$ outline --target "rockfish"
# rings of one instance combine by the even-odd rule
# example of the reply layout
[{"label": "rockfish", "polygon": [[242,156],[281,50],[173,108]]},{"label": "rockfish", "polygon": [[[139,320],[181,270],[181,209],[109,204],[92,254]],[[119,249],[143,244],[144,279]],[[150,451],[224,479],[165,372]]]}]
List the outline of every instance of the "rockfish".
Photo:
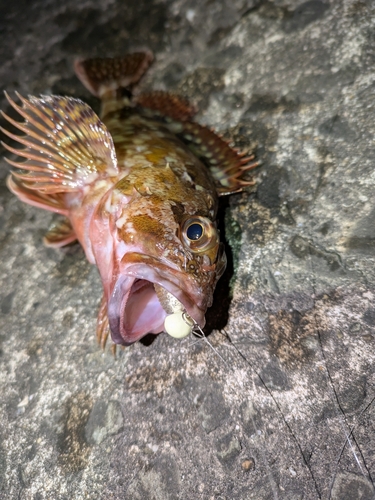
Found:
[{"label": "rockfish", "polygon": [[196,326],[204,327],[206,310],[212,303],[213,291],[226,266],[226,260],[216,223],[218,196],[238,191],[251,182],[243,180],[242,173],[256,166],[251,157],[244,157],[211,130],[192,121],[195,109],[182,98],[167,92],[157,91],[133,95],[132,91],[152,61],[152,53],[138,52],[116,59],[92,59],[75,62],[76,75],[92,93],[101,99],[101,119],[80,99],[59,96],[23,97],[18,94],[22,107],[7,96],[9,103],[26,121],[18,122],[3,113],[5,119],[26,135],[19,136],[3,129],[6,135],[25,147],[19,150],[4,144],[9,151],[27,160],[22,163],[6,159],[15,169],[7,179],[9,189],[24,202],[63,215],[64,219],[46,234],[44,241],[48,246],[59,247],[78,240],[84,249],[89,262],[97,266],[102,280],[104,292],[99,312],[97,332],[99,340],[104,346],[110,330],[113,343],[128,345],[151,333],[155,334],[165,331],[176,337],[185,336]]}]

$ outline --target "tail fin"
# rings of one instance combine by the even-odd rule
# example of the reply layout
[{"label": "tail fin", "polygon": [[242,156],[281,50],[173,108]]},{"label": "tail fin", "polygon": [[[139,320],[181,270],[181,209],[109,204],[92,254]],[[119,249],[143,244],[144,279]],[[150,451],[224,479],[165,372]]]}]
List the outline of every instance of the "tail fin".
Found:
[{"label": "tail fin", "polygon": [[99,58],[83,60],[79,60],[75,62],[75,71],[77,76],[86,88],[94,95],[101,98],[109,92],[113,92],[120,88],[129,88],[136,84],[141,78],[153,61],[153,56],[151,52],[137,52],[127,55],[122,58]]}]

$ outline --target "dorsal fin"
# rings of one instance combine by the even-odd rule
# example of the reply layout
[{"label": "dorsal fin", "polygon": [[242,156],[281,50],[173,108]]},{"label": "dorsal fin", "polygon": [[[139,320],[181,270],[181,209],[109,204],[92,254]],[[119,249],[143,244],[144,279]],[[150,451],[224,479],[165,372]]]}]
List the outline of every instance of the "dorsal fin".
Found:
[{"label": "dorsal fin", "polygon": [[165,91],[157,90],[155,91],[142,93],[135,97],[135,103],[141,107],[150,109],[165,117],[169,117],[178,121],[184,121],[191,120],[197,112],[195,106],[191,105],[188,100],[178,95]]},{"label": "dorsal fin", "polygon": [[22,149],[16,149],[3,143],[4,147],[13,153],[21,157],[26,158],[25,162],[6,161],[19,170],[10,173],[17,181],[13,184],[19,187],[24,194],[31,190],[35,190],[47,194],[77,191],[97,178],[115,176],[118,172],[116,155],[112,139],[106,127],[89,106],[77,99],[55,96],[30,97],[26,99],[17,94],[23,105],[19,106],[6,94],[7,99],[14,109],[26,120],[22,123],[16,122],[4,113],[1,113],[7,121],[27,135],[19,136],[11,133],[5,129],[0,129],[8,136],[26,147]]},{"label": "dorsal fin", "polygon": [[153,60],[153,56],[151,52],[137,52],[129,54],[121,58],[98,58],[82,60],[77,60],[74,65],[76,74],[86,88],[97,97],[102,98],[108,93],[113,94],[120,88],[130,88],[138,82],[145,72]]},{"label": "dorsal fin", "polygon": [[195,122],[189,121],[180,122],[176,121],[166,122],[166,126],[178,136],[193,152],[197,156],[206,164],[216,182],[217,192],[219,196],[230,194],[235,192],[239,192],[246,186],[251,186],[255,184],[254,180],[246,180],[242,177],[246,172],[255,168],[259,165],[259,161],[254,161],[254,155],[248,155],[244,152],[240,152],[233,148],[219,135],[212,130]]},{"label": "dorsal fin", "polygon": [[233,148],[219,135],[212,130],[191,120],[196,113],[196,108],[185,99],[175,94],[163,91],[154,91],[140,94],[133,99],[138,106],[155,112],[165,118],[167,128],[174,133],[206,164],[215,180],[218,194],[221,196],[241,191],[246,186],[251,186],[256,183],[252,180],[245,180],[243,177],[246,172],[253,169],[260,164],[254,160],[254,155],[248,155]]}]

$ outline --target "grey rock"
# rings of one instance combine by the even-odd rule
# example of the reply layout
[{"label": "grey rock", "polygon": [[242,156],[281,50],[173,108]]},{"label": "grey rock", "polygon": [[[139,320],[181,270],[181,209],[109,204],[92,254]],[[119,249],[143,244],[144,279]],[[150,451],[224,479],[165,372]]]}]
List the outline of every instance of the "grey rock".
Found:
[{"label": "grey rock", "polygon": [[375,495],[374,487],[371,483],[362,477],[354,474],[345,474],[339,473],[336,478],[332,489],[331,496],[332,500],[349,500],[353,499],[364,500],[372,500]]},{"label": "grey rock", "polygon": [[223,425],[223,424],[230,414],[224,399],[220,385],[216,383],[206,380],[202,386],[200,379],[186,380],[183,389],[187,396],[197,409],[197,416],[203,428],[208,433]]},{"label": "grey rock", "polygon": [[181,496],[180,485],[180,481],[179,472],[174,457],[170,456],[162,456],[145,470],[139,472],[135,479],[130,485],[124,497],[122,498],[140,500],[147,498],[158,500],[177,500]]},{"label": "grey rock", "polygon": [[[0,180],[0,498],[28,500],[133,499],[335,499],[374,498],[375,461],[374,357],[375,247],[374,205],[375,109],[375,7],[373,2],[352,0],[227,0],[201,2],[194,0],[85,1],[57,0],[25,2],[17,0],[0,4],[0,78],[2,88],[24,94],[64,94],[84,99],[98,112],[100,104],[78,82],[71,67],[75,57],[117,55],[146,46],[155,51],[156,61],[141,86],[182,92],[201,108],[196,119],[217,129],[240,148],[253,150],[263,165],[256,171],[257,187],[222,201],[222,230],[227,241],[229,265],[207,317],[209,340],[216,353],[205,342],[177,341],[160,334],[151,345],[138,344],[117,353],[116,359],[96,346],[94,335],[101,286],[97,270],[88,264],[78,245],[58,250],[44,248],[40,241],[55,216],[16,201],[4,185],[8,166],[1,162]],[[9,104],[0,96],[0,108],[11,114]],[[242,465],[250,456],[255,466],[246,471]]]},{"label": "grey rock", "polygon": [[92,444],[100,444],[107,436],[118,433],[123,425],[123,418],[121,408],[118,402],[112,401],[99,400],[94,405],[91,412],[85,429],[85,433],[89,442]]},{"label": "grey rock", "polygon": [[271,390],[286,390],[290,389],[287,377],[284,371],[275,363],[271,362],[264,367],[259,374],[260,378],[259,383],[267,388]]},{"label": "grey rock", "polygon": [[241,451],[241,445],[238,439],[230,434],[229,434],[219,439],[216,444],[217,450],[217,455],[219,460],[224,464],[230,464],[234,461]]}]

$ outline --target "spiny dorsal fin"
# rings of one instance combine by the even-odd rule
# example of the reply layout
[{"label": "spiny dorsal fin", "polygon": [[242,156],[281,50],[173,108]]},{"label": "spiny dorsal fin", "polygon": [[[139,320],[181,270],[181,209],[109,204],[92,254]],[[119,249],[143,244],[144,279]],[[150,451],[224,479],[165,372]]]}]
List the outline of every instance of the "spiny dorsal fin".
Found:
[{"label": "spiny dorsal fin", "polygon": [[131,87],[137,83],[143,75],[153,60],[153,56],[151,52],[136,52],[125,56],[121,58],[98,58],[75,61],[75,70],[76,74],[85,87],[94,95],[101,98],[109,91],[115,91],[119,88],[127,88]]},{"label": "spiny dorsal fin", "polygon": [[135,102],[140,106],[146,108],[156,111],[165,117],[169,117],[175,120],[182,121],[191,120],[197,112],[196,108],[192,105],[184,98],[178,95],[169,92],[157,90],[158,91],[146,92],[142,93],[135,98]]},{"label": "spiny dorsal fin", "polygon": [[155,91],[146,93],[142,93],[135,98],[135,103],[141,107],[155,111],[165,118],[167,127],[188,145],[195,155],[202,159],[209,169],[216,182],[217,191],[220,196],[240,191],[245,187],[256,183],[251,180],[247,181],[243,179],[244,173],[258,166],[258,162],[254,161],[254,155],[247,155],[234,149],[216,133],[208,128],[191,121],[196,113],[195,107],[182,97],[168,92],[160,91]]},{"label": "spiny dorsal fin", "polygon": [[17,94],[23,105],[19,106],[6,94],[7,99],[14,109],[26,120],[22,123],[17,122],[2,112],[3,118],[27,135],[19,137],[5,129],[0,129],[8,136],[26,147],[22,149],[15,149],[3,143],[4,147],[13,153],[21,157],[26,158],[26,162],[16,162],[6,159],[12,166],[27,172],[12,171],[11,175],[17,179],[17,184],[24,187],[28,190],[35,190],[48,194],[75,191],[99,177],[115,176],[118,172],[116,154],[111,136],[106,127],[90,107],[78,99],[56,96],[30,97],[26,99]]},{"label": "spiny dorsal fin", "polygon": [[187,121],[183,122],[170,122],[165,125],[176,133],[176,134],[208,167],[216,182],[218,195],[221,196],[241,191],[246,186],[251,186],[256,183],[252,180],[244,180],[243,176],[246,172],[255,168],[260,164],[254,160],[254,155],[247,156],[245,152],[240,152],[233,148],[221,137],[212,130],[195,122]]}]

